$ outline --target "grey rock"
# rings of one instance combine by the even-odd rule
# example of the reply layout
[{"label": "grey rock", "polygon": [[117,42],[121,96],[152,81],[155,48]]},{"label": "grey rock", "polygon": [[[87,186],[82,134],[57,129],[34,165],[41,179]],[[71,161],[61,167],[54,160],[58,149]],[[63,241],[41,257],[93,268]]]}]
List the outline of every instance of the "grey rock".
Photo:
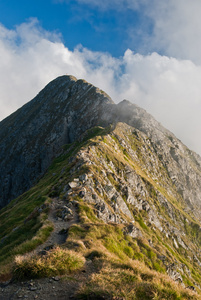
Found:
[{"label": "grey rock", "polygon": [[133,238],[138,238],[143,236],[139,228],[138,228],[131,223],[131,224],[128,225],[125,230],[124,233],[132,237]]},{"label": "grey rock", "polygon": [[168,265],[167,270],[167,274],[175,281],[182,283],[183,281],[181,274],[177,271],[177,267],[176,264],[172,263],[174,264]]},{"label": "grey rock", "polygon": [[79,183],[75,181],[71,182],[69,182],[68,185],[70,189],[77,188],[75,187],[79,186]]},{"label": "grey rock", "polygon": [[59,281],[60,279],[60,277],[58,276],[56,276],[51,278],[55,281]]},{"label": "grey rock", "polygon": [[79,178],[74,178],[74,180],[73,178],[74,182],[79,182]]},{"label": "grey rock", "polygon": [[173,238],[173,242],[176,248],[178,249],[179,247],[177,242],[175,238]]},{"label": "grey rock", "polygon": [[83,174],[79,176],[79,180],[83,182],[87,181],[88,179],[88,175],[87,174]]},{"label": "grey rock", "polygon": [[28,289],[31,291],[35,291],[39,288],[33,286]]}]

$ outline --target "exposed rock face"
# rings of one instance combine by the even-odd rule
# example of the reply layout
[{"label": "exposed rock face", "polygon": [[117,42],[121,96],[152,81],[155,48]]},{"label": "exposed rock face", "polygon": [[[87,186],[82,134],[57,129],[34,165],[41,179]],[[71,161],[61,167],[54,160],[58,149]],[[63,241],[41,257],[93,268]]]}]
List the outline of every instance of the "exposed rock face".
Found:
[{"label": "exposed rock face", "polygon": [[[144,133],[124,123],[117,123],[115,128],[102,129],[83,146],[69,157],[66,165],[62,163],[62,168],[69,168],[69,180],[58,171],[57,175],[60,179],[55,185],[56,190],[60,191],[57,196],[70,204],[78,200],[89,206],[97,218],[91,219],[90,215],[84,217],[87,224],[98,222],[99,225],[108,224],[119,227],[123,232],[125,239],[130,239],[140,245],[146,239],[145,255],[156,257],[161,261],[164,269],[172,279],[182,284],[186,284],[185,278],[189,278],[194,285],[199,285],[199,281],[193,279],[194,269],[200,270],[201,262],[201,255],[199,250],[201,238],[200,222],[194,217],[193,212],[186,213],[187,205],[179,193],[161,159],[157,154],[153,145]],[[193,269],[189,266],[193,263]],[[189,263],[180,263],[185,261]]]},{"label": "exposed rock face", "polygon": [[[91,127],[99,125],[105,127],[112,123],[124,122],[143,133],[142,137],[143,143],[142,147],[135,150],[141,153],[143,163],[146,168],[152,170],[152,176],[156,178],[161,175],[157,170],[159,162],[164,166],[181,197],[188,205],[187,209],[193,210],[195,215],[200,218],[201,204],[201,158],[183,145],[174,135],[164,128],[150,115],[146,111],[131,103],[125,100],[117,105],[111,100],[109,96],[92,85],[83,80],[78,80],[71,76],[62,76],[49,83],[33,100],[25,105],[20,109],[0,123],[0,167],[1,171],[0,178],[0,206],[3,207],[12,199],[18,196],[31,187],[38,178],[43,175],[51,163],[53,158],[62,152],[62,146],[79,139],[82,134]],[[139,189],[143,189],[143,183],[139,183],[137,175],[127,170],[128,181]],[[136,157],[136,152],[132,149],[127,149],[126,141],[123,137],[119,142],[132,157]],[[116,199],[117,204],[119,197],[116,193],[112,195]],[[150,223],[153,218],[154,213],[149,212],[150,216]],[[154,148],[154,153],[150,154],[149,147]],[[138,138],[139,133],[135,130],[136,138]],[[130,196],[131,203],[135,200]],[[145,203],[140,204],[146,206]]]},{"label": "exposed rock face", "polygon": [[[166,129],[144,110],[133,104],[125,100],[117,105],[117,108],[120,112],[119,120],[126,123],[143,132],[144,132],[149,139],[151,144],[155,151],[157,156],[167,170],[169,175],[176,187],[178,192],[180,193],[186,203],[188,204],[189,210],[193,210],[198,217],[201,217],[200,211],[201,209],[201,157],[189,149],[184,145],[170,132]],[[146,148],[143,155],[147,156]]]},{"label": "exposed rock face", "polygon": [[30,102],[0,123],[0,168],[1,172],[0,177],[0,207],[4,206],[12,199],[18,196],[31,187],[36,180],[46,171],[52,161],[52,159],[62,152],[62,145],[73,142],[80,137],[80,135],[88,129],[96,125],[107,126],[110,121],[109,104],[113,103],[111,99],[103,92],[97,88],[83,80],[78,80],[71,76],[63,76],[58,78],[49,84]]}]

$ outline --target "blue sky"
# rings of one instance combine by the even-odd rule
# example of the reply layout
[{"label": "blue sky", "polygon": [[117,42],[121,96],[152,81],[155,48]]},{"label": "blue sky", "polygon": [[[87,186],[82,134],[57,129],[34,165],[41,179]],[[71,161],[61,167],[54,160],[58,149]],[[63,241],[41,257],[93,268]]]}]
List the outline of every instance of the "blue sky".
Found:
[{"label": "blue sky", "polygon": [[201,105],[201,0],[195,0],[100,0],[5,0],[0,0],[0,120],[4,118],[30,100],[50,81],[63,74],[70,74],[79,78],[83,78],[107,92],[116,103],[126,98],[144,108],[192,149],[201,153],[201,141],[200,137],[201,123],[200,113]]},{"label": "blue sky", "polygon": [[[25,22],[31,18],[37,18],[41,26],[48,31],[54,31],[61,34],[63,43],[72,51],[76,45],[80,44],[89,49],[95,51],[109,52],[116,57],[123,55],[127,48],[131,48],[135,51],[142,47],[143,39],[140,33],[142,27],[148,33],[151,29],[151,22],[140,12],[126,7],[117,9],[112,6],[107,7],[106,9],[98,7],[95,5],[87,5],[81,2],[73,1],[35,0],[17,0],[0,1],[0,11],[1,23],[8,28],[13,29],[17,25]],[[132,32],[135,28],[135,34]]]}]

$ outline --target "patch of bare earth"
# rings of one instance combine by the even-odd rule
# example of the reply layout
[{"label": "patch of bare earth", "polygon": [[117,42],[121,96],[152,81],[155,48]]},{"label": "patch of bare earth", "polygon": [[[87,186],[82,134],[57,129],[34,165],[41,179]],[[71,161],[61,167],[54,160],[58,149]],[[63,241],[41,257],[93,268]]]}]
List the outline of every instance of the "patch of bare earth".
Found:
[{"label": "patch of bare earth", "polygon": [[92,261],[88,260],[82,270],[72,275],[62,277],[56,276],[56,277],[25,281],[23,282],[9,283],[11,284],[5,285],[1,284],[0,293],[0,299],[3,300],[28,299],[33,300],[31,299],[46,300],[58,300],[56,299],[65,300],[70,300],[77,299],[75,295],[79,288],[88,281],[89,278],[95,268]]}]

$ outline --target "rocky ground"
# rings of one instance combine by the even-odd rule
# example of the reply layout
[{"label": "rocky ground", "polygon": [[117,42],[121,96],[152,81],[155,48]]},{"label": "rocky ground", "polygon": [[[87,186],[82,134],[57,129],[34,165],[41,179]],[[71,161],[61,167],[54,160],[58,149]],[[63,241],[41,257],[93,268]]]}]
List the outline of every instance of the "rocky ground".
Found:
[{"label": "rocky ground", "polygon": [[3,300],[28,299],[30,300],[34,299],[41,300],[71,300],[76,299],[76,293],[82,285],[86,283],[91,274],[95,268],[92,261],[88,260],[83,269],[79,272],[70,276],[60,277],[57,276],[52,278],[39,279],[19,282],[15,282],[8,284],[0,284],[0,299]]},{"label": "rocky ground", "polygon": [[[60,277],[58,276],[50,278],[32,280],[17,282],[8,281],[0,283],[0,300],[29,299],[47,300],[56,299],[76,299],[75,294],[78,289],[85,283],[90,275],[94,270],[93,261],[88,260],[82,270],[76,273],[69,276]],[[33,254],[35,253],[39,253],[43,255],[48,251],[57,246],[62,244],[66,241],[68,228],[73,224],[78,222],[78,215],[76,211],[76,207],[71,205],[71,207],[67,206],[65,201],[59,200],[57,198],[53,198],[50,206],[50,210],[48,219],[54,224],[54,229],[46,242],[35,249]]]},{"label": "rocky ground", "polygon": [[57,198],[53,198],[51,203],[50,205],[50,209],[48,219],[54,224],[54,228],[50,236],[45,243],[36,248],[35,253],[38,253],[49,250],[57,245],[61,245],[61,244],[65,243],[67,236],[68,228],[72,225],[76,223],[78,223],[78,217],[76,205],[77,204],[73,205],[63,200]]}]

